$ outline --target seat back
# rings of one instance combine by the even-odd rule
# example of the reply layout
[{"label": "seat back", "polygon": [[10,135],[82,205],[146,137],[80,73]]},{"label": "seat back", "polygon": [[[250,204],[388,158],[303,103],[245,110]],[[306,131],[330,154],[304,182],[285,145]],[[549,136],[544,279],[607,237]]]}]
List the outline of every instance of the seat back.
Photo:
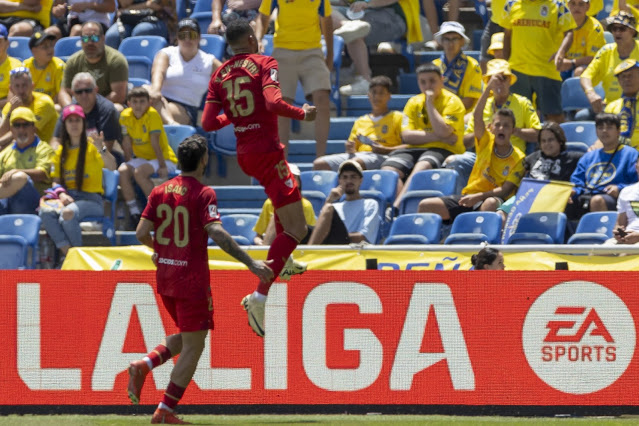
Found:
[{"label": "seat back", "polygon": [[70,36],[59,39],[56,43],[54,47],[54,56],[59,58],[66,62],[67,59],[82,48],[80,36]]},{"label": "seat back", "polygon": [[356,121],[356,117],[331,117],[330,121],[330,125],[328,139],[333,140],[339,140],[346,141],[349,137],[355,121]]},{"label": "seat back", "polygon": [[132,77],[128,78],[128,90],[145,85],[150,85],[151,83],[148,79],[144,78],[143,78]]},{"label": "seat back", "polygon": [[455,170],[449,169],[435,169],[433,170],[424,170],[415,173],[409,184],[407,189],[400,202],[399,213],[401,215],[408,213],[415,213],[421,200],[425,198],[450,195],[454,194],[459,176]]},{"label": "seat back", "polygon": [[[197,0],[194,5],[192,9],[191,14],[203,12],[209,12],[209,15],[212,10],[212,2],[209,0]],[[206,28],[201,28],[201,31],[206,31]]]},{"label": "seat back", "polygon": [[543,243],[542,239],[544,235],[549,237],[549,242],[553,244],[563,244],[567,219],[565,213],[545,212],[539,212],[535,213],[528,213],[522,216],[519,221],[515,232],[510,238],[508,243],[527,244]]},{"label": "seat back", "polygon": [[230,124],[214,132],[209,133],[209,141],[213,149],[218,152],[225,155],[234,156],[237,154],[236,147],[237,140],[234,131],[234,126]]},{"label": "seat back", "polygon": [[[398,176],[396,172],[388,170],[364,170],[362,183],[360,187],[360,191],[376,191],[382,194],[387,203],[392,203],[395,199],[398,181]],[[384,211],[379,213],[383,215]]]},{"label": "seat back", "polygon": [[399,236],[417,235],[425,238],[426,244],[435,244],[439,242],[440,238],[442,222],[441,216],[433,213],[417,213],[413,214],[408,214],[397,217],[392,224],[389,235],[384,244],[401,244],[405,242]]},{"label": "seat back", "polygon": [[225,186],[213,186],[212,188],[215,190],[218,204],[218,209],[222,215],[231,214],[254,214],[259,215],[263,205],[267,198],[266,194],[261,186],[245,185],[227,185]]},{"label": "seat back", "polygon": [[314,191],[319,191],[323,193],[325,197],[329,195],[330,191],[338,185],[338,176],[337,172],[326,170],[313,170],[309,171],[301,172],[300,177],[303,190]]},{"label": "seat back", "polygon": [[26,242],[27,246],[31,248],[31,260],[28,265],[30,269],[34,269],[36,267],[38,246],[39,242],[39,232],[41,224],[41,220],[39,216],[34,214],[8,214],[0,216],[0,235],[13,236],[21,236]]},{"label": "seat back", "polygon": [[166,132],[169,144],[177,156],[177,149],[180,143],[186,138],[195,134],[196,130],[193,126],[185,125],[164,125],[165,132]]},{"label": "seat back", "polygon": [[[590,108],[590,104],[580,84],[580,77],[571,77],[563,81],[561,88],[561,98],[562,110],[568,112]],[[601,85],[596,85],[595,90],[604,100],[605,94]]]},{"label": "seat back", "polygon": [[8,56],[14,57],[23,61],[28,58],[32,57],[32,53],[29,47],[29,37],[22,37],[14,36],[8,38],[9,46],[7,52]]},{"label": "seat back", "polygon": [[466,212],[459,215],[455,218],[451,228],[450,234],[446,241],[447,244],[452,243],[473,243],[485,241],[491,244],[498,244],[500,240],[502,224],[502,218],[497,212],[481,212]]},{"label": "seat back", "polygon": [[258,219],[258,215],[246,214],[232,214],[230,215],[225,215],[221,217],[223,227],[234,239],[239,245],[252,245],[255,237],[256,233],[253,229]]},{"label": "seat back", "polygon": [[566,142],[566,151],[571,151],[576,152],[587,153],[588,151],[588,145],[582,142]]},{"label": "seat back", "polygon": [[152,62],[157,52],[168,45],[164,37],[152,35],[147,35],[143,36],[131,36],[123,39],[118,49],[125,57],[135,56],[148,58]]},{"label": "seat back", "polygon": [[417,82],[417,78],[415,73],[406,73],[400,72],[398,79],[399,79],[399,94],[409,94],[414,95],[420,93],[420,90]]},{"label": "seat back", "polygon": [[596,233],[605,234],[608,238],[612,238],[614,226],[615,226],[618,214],[616,211],[607,211],[603,212],[590,212],[583,215],[578,224],[575,234],[584,233]]},{"label": "seat back", "polygon": [[83,221],[88,222],[96,222],[102,224],[102,231],[105,237],[110,241],[112,245],[116,245],[115,223],[116,217],[116,207],[118,195],[119,173],[117,170],[113,171],[103,168],[102,171],[103,172],[102,181],[104,192],[103,198],[110,203],[108,215],[84,217]]},{"label": "seat back", "polygon": [[205,52],[214,55],[216,59],[222,61],[226,47],[226,43],[223,37],[219,35],[213,34],[202,34],[200,41],[200,49]]},{"label": "seat back", "polygon": [[[346,116],[353,117],[358,117],[368,113],[371,111],[372,107],[367,95],[352,95],[347,98]],[[405,105],[412,95],[408,94],[393,94],[388,104],[389,109],[392,110],[403,111]]]},{"label": "seat back", "polygon": [[27,249],[28,245],[26,240],[22,237],[18,235],[0,235],[0,270],[22,269],[26,268],[27,258]]},{"label": "seat back", "polygon": [[589,146],[593,145],[598,140],[595,123],[591,121],[575,121],[571,122],[566,122],[559,124],[566,136],[566,140],[569,142],[581,142]]}]

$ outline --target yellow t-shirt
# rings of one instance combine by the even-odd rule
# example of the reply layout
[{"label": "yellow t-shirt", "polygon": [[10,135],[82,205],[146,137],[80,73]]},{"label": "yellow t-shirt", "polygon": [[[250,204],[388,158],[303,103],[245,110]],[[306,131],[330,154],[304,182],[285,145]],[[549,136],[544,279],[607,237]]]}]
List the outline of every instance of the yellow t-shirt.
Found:
[{"label": "yellow t-shirt", "polygon": [[[274,213],[274,209],[271,200],[267,199],[264,204],[257,221],[253,229],[258,235],[264,235],[268,225]],[[310,201],[305,198],[302,198],[302,204],[307,226],[315,226],[316,220],[313,207]]]},{"label": "yellow t-shirt", "polygon": [[[637,126],[639,118],[639,111],[635,103],[634,120],[634,128],[630,140],[630,146],[639,149],[639,126]],[[623,107],[623,100],[624,99],[620,98],[606,105],[605,110],[606,113],[619,114]],[[623,127],[621,130],[624,131]]]},{"label": "yellow t-shirt", "polygon": [[56,97],[60,89],[64,72],[65,64],[60,58],[55,57],[48,63],[46,68],[40,69],[36,67],[34,58],[32,57],[24,60],[24,66],[30,70],[34,86],[33,90],[37,92],[44,93],[51,97],[52,99]]},{"label": "yellow t-shirt", "polygon": [[13,169],[38,169],[46,173],[46,180],[34,183],[35,188],[42,194],[44,194],[44,190],[50,187],[51,182],[50,177],[51,167],[54,156],[54,152],[49,144],[40,140],[36,137],[33,144],[21,150],[13,143],[0,152],[0,177],[6,172]]},{"label": "yellow t-shirt", "polygon": [[270,16],[274,9],[278,7],[278,14],[275,23],[275,33],[273,39],[273,44],[275,48],[281,48],[293,50],[303,50],[317,48],[321,48],[321,42],[320,17],[326,17],[330,16],[332,11],[329,0],[299,0],[291,1],[263,0],[258,11],[265,15]]},{"label": "yellow t-shirt", "polygon": [[[58,118],[58,114],[52,100],[48,95],[42,93],[32,92],[33,100],[27,108],[31,109],[35,115],[36,119],[35,125],[37,134],[44,142],[50,142],[53,135]],[[7,102],[3,108],[2,115],[4,117],[8,114],[11,108],[11,103]]]},{"label": "yellow t-shirt", "polygon": [[[501,108],[507,108],[513,111],[515,118],[515,127],[525,129],[541,129],[540,120],[532,104],[527,98],[517,94],[511,93]],[[486,126],[490,124],[493,116],[497,109],[494,103],[494,97],[490,96],[487,101],[483,113],[483,119]],[[526,152],[526,141],[516,136],[511,136],[511,143],[522,152]],[[472,134],[474,131],[474,117],[472,114],[466,126],[465,134]]]},{"label": "yellow t-shirt", "polygon": [[[613,72],[616,67],[623,61],[618,54],[616,43],[610,43],[603,46],[596,54],[594,58],[580,77],[590,78],[592,82],[593,87],[601,82],[605,93],[605,103],[609,103],[621,97],[622,92],[617,79]],[[634,59],[639,60],[639,41],[635,41],[635,45],[628,58],[623,59]]]},{"label": "yellow t-shirt", "polygon": [[463,77],[461,82],[455,81],[454,74],[452,79],[446,75],[447,66],[443,62],[441,58],[438,58],[432,61],[435,65],[439,66],[444,76],[444,86],[450,91],[454,93],[462,99],[467,97],[476,99],[472,106],[466,111],[469,112],[473,110],[473,106],[482,94],[482,72],[478,62],[473,58],[466,55],[462,54],[460,59],[468,61],[466,67]]},{"label": "yellow t-shirt", "polygon": [[420,7],[417,1],[413,0],[399,0],[398,3],[402,10],[405,18],[407,27],[406,38],[408,44],[423,41],[423,36],[420,21]]},{"label": "yellow t-shirt", "polygon": [[[93,143],[89,139],[85,157],[84,176],[81,190],[85,192],[103,194],[102,171],[104,164],[102,157]],[[76,183],[76,168],[79,152],[79,147],[70,147],[67,152],[67,157],[64,164],[64,186],[71,190],[78,189]],[[60,178],[60,163],[62,152],[62,146],[59,146],[56,150],[51,173],[51,178]]]},{"label": "yellow t-shirt", "polygon": [[159,144],[165,160],[177,163],[177,159],[172,149],[170,148],[160,115],[153,107],[149,107],[140,119],[136,118],[131,108],[125,109],[120,116],[120,123],[123,135],[128,135],[131,139],[133,152],[136,157],[148,160],[156,159],[156,155],[151,144],[150,137],[152,133],[160,132]]},{"label": "yellow t-shirt", "polygon": [[603,26],[594,18],[588,17],[582,27],[578,28],[573,31],[573,42],[569,50],[566,54],[566,59],[575,59],[588,56],[594,56],[605,43]]},{"label": "yellow t-shirt", "polygon": [[510,63],[512,69],[530,76],[539,76],[561,81],[561,77],[554,64],[550,59],[558,50],[564,37],[564,33],[576,27],[574,19],[562,0],[508,0],[505,6],[505,11],[508,17],[503,20],[501,24],[505,29],[512,31]]},{"label": "yellow t-shirt", "polygon": [[[445,122],[453,128],[453,132],[457,137],[457,141],[453,146],[443,142],[431,142],[419,145],[411,145],[411,148],[439,148],[447,150],[455,154],[460,154],[466,151],[463,142],[464,122],[465,108],[459,97],[445,89],[442,89],[441,93],[435,100],[435,108],[442,116]],[[429,132],[433,131],[432,125],[428,117],[425,104],[425,94],[422,93],[409,99],[403,111],[403,116],[402,131],[407,130],[423,130]]]},{"label": "yellow t-shirt", "polygon": [[[639,3],[633,3],[627,2],[627,6],[635,18],[635,19],[639,21]],[[613,0],[613,4],[610,13],[609,17],[610,16],[616,15],[619,11],[619,1],[617,0]],[[592,3],[589,12],[590,15],[590,10],[592,10]],[[600,0],[598,1],[602,1],[604,0]]]},{"label": "yellow t-shirt", "polygon": [[367,114],[357,119],[354,124],[347,140],[355,142],[356,151],[373,151],[370,145],[361,143],[358,138],[358,135],[365,136],[385,147],[399,146],[402,142],[401,137],[401,131],[403,115],[400,111],[390,111],[380,118],[374,119],[371,114]]},{"label": "yellow t-shirt", "polygon": [[9,91],[10,77],[10,71],[16,68],[22,67],[23,63],[18,58],[8,57],[0,66],[0,99],[7,97]]},{"label": "yellow t-shirt", "polygon": [[504,7],[505,7],[506,0],[493,0],[490,7],[491,9],[491,19],[495,24],[501,25],[502,20],[506,19],[506,15]]},{"label": "yellow t-shirt", "polygon": [[[39,22],[44,29],[50,26],[50,19],[53,0],[40,0],[41,8],[39,12],[20,11],[16,11],[8,13],[0,13],[0,17],[11,17],[13,16],[17,17],[33,19]],[[15,3],[21,3],[23,0],[7,0]]]},{"label": "yellow t-shirt", "polygon": [[503,185],[506,181],[511,182],[518,187],[524,175],[524,169],[523,160],[526,155],[514,146],[512,152],[507,158],[500,158],[493,152],[494,144],[494,135],[487,129],[481,139],[475,139],[475,144],[477,156],[466,187],[462,191],[463,195],[487,192]]}]

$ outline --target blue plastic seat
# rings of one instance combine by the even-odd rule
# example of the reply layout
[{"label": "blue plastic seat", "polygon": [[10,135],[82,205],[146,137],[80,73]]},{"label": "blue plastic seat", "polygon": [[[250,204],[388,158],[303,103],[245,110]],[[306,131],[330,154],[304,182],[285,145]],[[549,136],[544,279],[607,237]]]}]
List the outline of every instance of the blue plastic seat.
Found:
[{"label": "blue plastic seat", "polygon": [[225,155],[234,156],[237,154],[236,147],[237,140],[234,131],[234,126],[230,124],[214,132],[209,133],[209,142],[212,149],[217,152]]},{"label": "blue plastic seat", "polygon": [[395,200],[399,178],[396,172],[388,170],[364,170],[362,183],[360,187],[360,195],[364,198],[371,198],[377,201],[379,208],[379,213],[382,220],[380,225],[381,237],[388,235],[392,219],[387,221],[385,213],[387,206],[392,205]]},{"label": "blue plastic seat", "polygon": [[212,10],[211,6],[212,4],[211,0],[197,0],[194,5],[190,17],[197,21],[200,27],[201,33],[206,33],[208,27],[211,22],[212,18]]},{"label": "blue plastic seat", "polygon": [[[347,98],[346,116],[353,117],[359,117],[370,112],[373,109],[367,95],[352,95]],[[406,94],[393,94],[388,104],[389,110],[403,111],[405,105],[412,95]]]},{"label": "blue plastic seat", "polygon": [[417,213],[415,214],[409,214],[397,217],[393,223],[389,234],[383,245],[402,244],[437,244],[440,239],[442,221],[441,216],[431,213]]},{"label": "blue plastic seat", "polygon": [[417,78],[415,73],[406,73],[400,72],[398,79],[399,79],[399,94],[406,94],[415,95],[421,92],[420,91],[419,86],[417,82]]},{"label": "blue plastic seat", "polygon": [[82,49],[81,41],[80,36],[70,36],[68,37],[63,37],[57,41],[54,47],[54,56],[59,58],[66,62],[70,56]]},{"label": "blue plastic seat", "polygon": [[568,244],[601,244],[613,237],[613,231],[618,215],[617,211],[609,211],[605,212],[590,212],[583,215],[578,223],[576,231],[568,240]]},{"label": "blue plastic seat", "polygon": [[0,235],[0,270],[26,269],[28,256],[27,251],[28,245],[26,240],[22,237],[18,235]]},{"label": "blue plastic seat", "polygon": [[338,176],[337,172],[326,170],[314,170],[312,171],[301,172],[300,177],[303,190],[312,190],[322,192],[325,197],[329,195],[330,191],[338,185]]},{"label": "blue plastic seat", "polygon": [[118,170],[112,171],[107,169],[103,169],[103,183],[104,193],[103,198],[110,203],[109,215],[103,216],[91,216],[83,218],[83,222],[96,222],[102,224],[102,231],[105,237],[110,241],[112,245],[116,245],[115,221],[116,219],[116,206],[118,194],[119,174]]},{"label": "blue plastic seat", "polygon": [[483,242],[487,242],[491,244],[499,244],[500,240],[502,225],[502,218],[497,212],[467,212],[459,215],[455,218],[451,228],[450,235],[445,239],[445,244],[480,244]]},{"label": "blue plastic seat", "polygon": [[[239,245],[253,245],[253,240],[257,234],[253,229],[258,219],[258,215],[246,214],[233,214],[229,215],[223,215],[221,219],[223,227]],[[215,245],[215,242],[209,238],[208,245]]]},{"label": "blue plastic seat", "polygon": [[28,58],[32,57],[32,53],[29,47],[29,37],[22,37],[14,36],[9,38],[9,46],[7,52],[8,56],[14,57],[23,61]]},{"label": "blue plastic seat", "polygon": [[7,236],[20,236],[25,240],[27,245],[31,250],[31,261],[24,265],[30,269],[35,269],[37,261],[39,238],[39,233],[41,224],[41,220],[39,216],[34,214],[9,214],[0,216],[0,235]]},{"label": "blue plastic seat", "polygon": [[118,49],[126,58],[129,66],[129,77],[144,78],[150,81],[151,77],[151,70],[154,58],[158,51],[167,46],[167,42],[165,38],[160,36],[146,35],[148,36],[133,36],[123,39]]},{"label": "blue plastic seat", "polygon": [[331,117],[330,121],[330,125],[328,139],[335,140],[339,140],[346,141],[350,135],[351,131],[356,120],[356,117]]},{"label": "blue plastic seat", "polygon": [[223,37],[219,35],[213,34],[201,34],[200,45],[200,49],[205,52],[214,55],[216,59],[222,61],[226,47],[226,43]]},{"label": "blue plastic seat", "polygon": [[169,144],[175,153],[177,154],[177,149],[180,143],[186,138],[195,134],[196,130],[193,126],[185,125],[164,125],[164,129],[166,133]]},{"label": "blue plastic seat", "polygon": [[[582,109],[586,109],[590,108],[590,104],[580,84],[580,77],[572,77],[563,81],[561,88],[561,96],[562,110],[565,112],[574,112]],[[601,96],[602,100],[606,97],[602,86],[599,83],[594,89]]]},{"label": "blue plastic seat", "polygon": [[151,83],[148,79],[144,78],[140,78],[130,77],[128,80],[128,90],[130,90],[136,87],[140,87],[144,85],[151,85]]},{"label": "blue plastic seat", "polygon": [[598,140],[595,123],[591,121],[574,121],[572,122],[565,122],[560,124],[561,128],[563,129],[566,136],[566,140],[569,142],[580,142],[585,143],[588,147],[594,144]]},{"label": "blue plastic seat", "polygon": [[431,170],[425,170],[417,172],[410,181],[409,185],[400,202],[399,210],[399,214],[402,215],[409,213],[416,213],[418,208],[419,202],[424,198],[445,196],[454,194],[457,183],[458,174],[455,170],[449,169],[435,169]]},{"label": "blue plastic seat", "polygon": [[571,151],[585,153],[588,151],[589,146],[586,144],[582,142],[567,142],[566,145],[566,151]]},{"label": "blue plastic seat", "polygon": [[507,243],[510,244],[563,244],[567,219],[565,213],[545,212],[539,212],[537,213],[527,213],[520,218],[515,231],[511,236]]},{"label": "blue plastic seat", "polygon": [[248,214],[259,215],[263,205],[267,198],[266,194],[261,186],[245,185],[227,185],[223,186],[212,186],[216,193],[218,205],[218,210],[222,215],[235,214]]}]

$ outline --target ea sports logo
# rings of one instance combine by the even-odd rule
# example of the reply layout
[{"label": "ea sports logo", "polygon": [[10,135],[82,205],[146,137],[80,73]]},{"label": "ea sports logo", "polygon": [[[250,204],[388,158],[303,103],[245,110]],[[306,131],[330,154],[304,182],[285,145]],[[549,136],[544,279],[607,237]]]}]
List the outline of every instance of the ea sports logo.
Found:
[{"label": "ea sports logo", "polygon": [[626,370],[634,354],[636,339],[634,320],[625,303],[612,291],[600,285],[584,281],[573,281],[559,284],[547,290],[532,304],[525,318],[522,335],[524,353],[529,364],[541,380],[557,390],[573,394],[585,394],[603,389],[615,382]]}]

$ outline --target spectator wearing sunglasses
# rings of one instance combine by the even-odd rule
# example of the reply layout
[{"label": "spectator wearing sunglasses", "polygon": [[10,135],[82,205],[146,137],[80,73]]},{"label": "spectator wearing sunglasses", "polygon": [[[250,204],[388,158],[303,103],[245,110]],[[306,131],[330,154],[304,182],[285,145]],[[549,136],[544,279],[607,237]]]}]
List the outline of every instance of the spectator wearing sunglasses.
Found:
[{"label": "spectator wearing sunglasses", "polygon": [[105,45],[104,35],[101,24],[93,21],[89,21],[83,25],[81,35],[82,50],[78,51],[67,60],[62,85],[64,90],[60,90],[60,104],[64,106],[70,104],[73,93],[71,84],[74,76],[80,72],[88,72],[94,77],[100,94],[115,104],[119,111],[123,111],[128,85],[128,64],[125,57],[115,49]]},{"label": "spectator wearing sunglasses", "polygon": [[34,87],[31,75],[29,71],[26,67],[21,67],[12,70],[10,74],[10,91],[9,100],[2,109],[2,119],[0,123],[0,147],[4,147],[10,143],[12,139],[12,135],[10,131],[10,118],[13,112],[19,107],[25,107],[32,111],[37,119],[35,122],[36,133],[41,140],[49,143],[53,133],[58,115],[52,99],[46,94],[34,91]]},{"label": "spectator wearing sunglasses", "polygon": [[0,24],[0,108],[4,106],[8,101],[9,83],[10,70],[23,66],[22,63],[19,59],[8,56],[8,49],[9,45],[7,28],[4,25]]},{"label": "spectator wearing sunglasses", "polygon": [[178,24],[178,37],[177,46],[170,46],[162,49],[156,54],[152,69],[151,85],[145,87],[149,93],[152,105],[160,114],[164,124],[184,124],[196,126],[199,107],[208,88],[208,83],[212,74],[221,64],[218,58],[199,49],[200,35],[200,28],[198,22],[190,18],[184,18]]}]

